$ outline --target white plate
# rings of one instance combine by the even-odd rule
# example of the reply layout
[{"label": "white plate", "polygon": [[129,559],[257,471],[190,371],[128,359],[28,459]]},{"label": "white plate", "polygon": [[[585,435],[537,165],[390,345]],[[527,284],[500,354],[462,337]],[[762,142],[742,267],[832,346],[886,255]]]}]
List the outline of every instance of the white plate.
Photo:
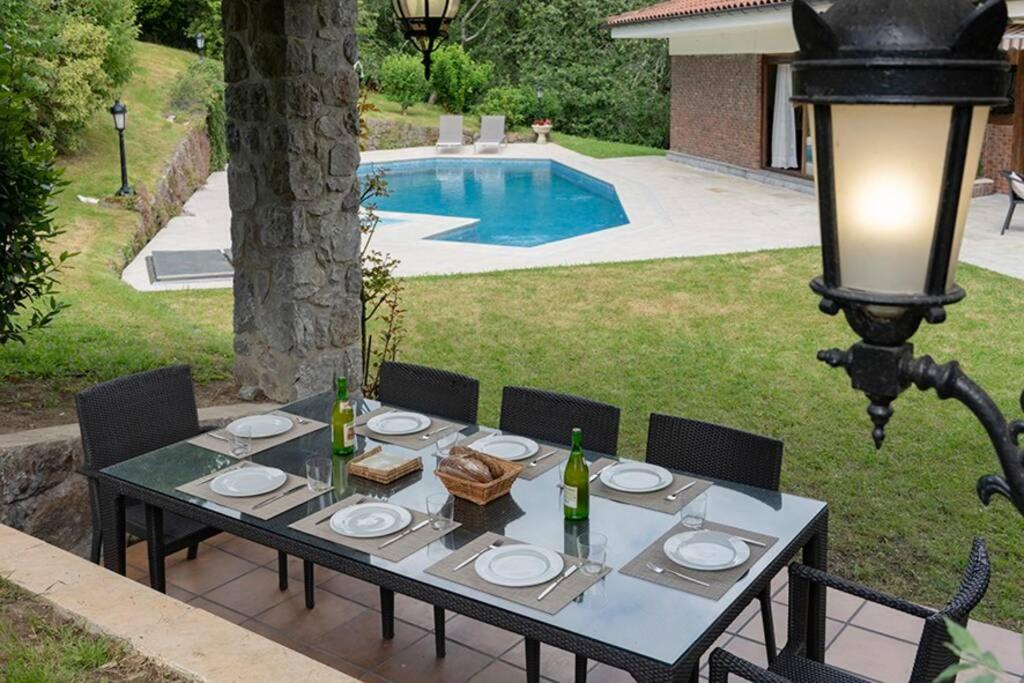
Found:
[{"label": "white plate", "polygon": [[522,587],[537,585],[555,579],[564,569],[564,561],[560,554],[543,547],[524,544],[513,544],[490,550],[477,558],[474,567],[479,576],[490,583],[501,586]]},{"label": "white plate", "polygon": [[657,491],[670,485],[674,478],[669,471],[662,467],[639,462],[622,461],[614,466],[603,470],[600,475],[601,482],[610,488],[629,493],[645,493]]},{"label": "white plate", "polygon": [[413,434],[427,429],[431,423],[430,418],[422,414],[411,412],[392,412],[372,417],[366,424],[370,430],[379,434],[395,436]]},{"label": "white plate", "polygon": [[229,433],[236,435],[249,436],[253,438],[265,438],[279,435],[288,432],[293,426],[292,420],[284,416],[270,414],[250,416],[238,419],[230,423],[226,428]]},{"label": "white plate", "polygon": [[500,459],[512,461],[522,460],[531,457],[538,452],[539,447],[536,442],[528,438],[511,435],[493,435],[479,440],[470,444],[470,448]]},{"label": "white plate", "polygon": [[217,476],[210,484],[210,488],[217,494],[229,497],[249,497],[261,495],[274,491],[284,485],[287,480],[287,475],[278,468],[245,466]]},{"label": "white plate", "polygon": [[336,532],[345,536],[360,538],[374,538],[390,535],[403,529],[413,520],[410,512],[404,508],[387,503],[377,502],[369,502],[350,506],[339,511],[331,517],[330,526]]},{"label": "white plate", "polygon": [[663,549],[667,557],[675,563],[687,568],[705,571],[716,571],[728,569],[741,565],[750,558],[750,549],[742,540],[721,532],[708,530],[701,530],[677,534],[666,540]]}]

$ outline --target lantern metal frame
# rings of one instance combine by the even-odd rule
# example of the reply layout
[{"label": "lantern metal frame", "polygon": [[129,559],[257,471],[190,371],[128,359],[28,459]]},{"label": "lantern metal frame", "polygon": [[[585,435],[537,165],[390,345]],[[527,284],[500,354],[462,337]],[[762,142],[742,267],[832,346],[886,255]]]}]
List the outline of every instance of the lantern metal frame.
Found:
[{"label": "lantern metal frame", "polygon": [[[821,15],[805,0],[793,0],[793,23],[800,49],[793,67],[794,102],[813,105],[813,114],[823,273],[810,282],[811,289],[821,297],[819,309],[830,316],[842,312],[861,340],[846,350],[834,349],[818,352],[819,361],[847,370],[854,388],[867,395],[875,445],[880,449],[893,411],[891,403],[910,386],[935,390],[940,399],[957,399],[972,411],[987,431],[1004,473],[985,475],[976,484],[979,497],[986,506],[995,494],[1006,496],[1024,516],[1024,454],[1018,444],[1024,421],[1008,422],[993,400],[953,362],[941,365],[928,356],[916,358],[910,340],[923,320],[936,325],[946,320],[946,306],[959,302],[967,295],[961,287],[948,284],[968,148],[975,107],[1005,105],[1010,66],[999,46],[1008,20],[1005,0],[989,0],[976,6],[967,0],[918,0],[896,4],[883,0],[839,0]],[[832,105],[943,105],[951,107],[951,123],[926,279],[921,294],[892,294],[842,287],[837,209],[832,120]]]},{"label": "lantern metal frame", "polygon": [[[402,0],[392,0],[392,6],[401,25],[405,38],[415,46],[422,55],[425,79],[430,80],[432,53],[436,50],[447,40],[449,27],[454,17],[446,17],[449,8],[454,0],[433,0],[434,3],[442,5],[439,16],[430,16],[431,0],[423,0],[426,17],[413,17],[406,15]],[[427,38],[427,44],[424,48],[416,39]]]},{"label": "lantern metal frame", "polygon": [[[116,191],[115,196],[129,196],[134,194],[133,188],[129,185],[126,158],[126,150],[124,136],[124,132],[126,127],[128,109],[119,99],[108,109],[114,120],[115,129],[118,133],[119,141],[121,181],[121,187]],[[119,116],[125,117],[123,125],[119,126],[117,122]]]}]

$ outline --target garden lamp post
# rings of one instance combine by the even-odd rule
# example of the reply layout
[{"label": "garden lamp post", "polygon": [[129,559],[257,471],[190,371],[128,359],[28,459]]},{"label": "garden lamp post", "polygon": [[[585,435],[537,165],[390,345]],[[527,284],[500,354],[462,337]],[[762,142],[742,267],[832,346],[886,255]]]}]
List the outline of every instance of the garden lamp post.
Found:
[{"label": "garden lamp post", "polygon": [[124,133],[126,126],[127,112],[127,108],[120,100],[116,100],[114,104],[109,110],[113,118],[115,128],[118,134],[119,139],[121,178],[121,187],[116,191],[116,196],[128,196],[134,193],[128,182]]},{"label": "garden lamp post", "polygon": [[460,0],[392,0],[393,7],[406,39],[412,42],[423,57],[425,78],[429,80],[432,54],[448,36],[449,27],[459,11]]},{"label": "garden lamp post", "polygon": [[202,32],[198,32],[195,36],[195,42],[200,59],[203,59],[205,45],[206,41],[205,36]]},{"label": "garden lamp post", "polygon": [[841,312],[861,340],[848,349],[821,351],[818,359],[848,372],[854,388],[867,394],[876,447],[881,447],[894,400],[911,385],[936,391],[940,399],[954,398],[966,405],[983,424],[998,455],[1004,476],[981,476],[976,490],[986,505],[994,494],[1005,495],[1024,515],[1024,457],[1017,443],[1024,421],[1008,422],[989,396],[953,362],[939,365],[928,356],[915,357],[910,340],[923,320],[936,325],[946,320],[945,306],[961,301],[966,293],[954,281],[958,257],[990,107],[1004,104],[1009,65],[999,47],[1007,22],[1006,0],[989,0],[977,6],[969,0],[917,0],[895,3],[885,0],[839,0],[821,15],[805,0],[794,0],[793,19],[800,50],[793,67],[794,101],[811,105],[824,273],[810,283],[821,298],[820,309],[831,316]]}]

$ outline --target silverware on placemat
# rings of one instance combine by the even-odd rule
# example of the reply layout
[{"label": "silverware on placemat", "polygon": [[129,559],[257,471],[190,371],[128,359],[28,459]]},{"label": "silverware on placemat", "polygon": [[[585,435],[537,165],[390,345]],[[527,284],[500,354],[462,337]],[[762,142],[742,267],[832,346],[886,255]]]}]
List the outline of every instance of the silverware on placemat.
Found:
[{"label": "silverware on placemat", "polygon": [[544,589],[537,598],[538,602],[542,600],[556,588],[562,582],[569,577],[579,569],[580,564],[573,564],[559,577]]},{"label": "silverware on placemat", "polygon": [[379,545],[377,549],[382,549],[413,533],[426,526],[431,520],[428,518]]},{"label": "silverware on placemat", "polygon": [[449,424],[431,431],[427,432],[419,437],[422,440],[429,440],[433,436],[449,429],[457,425]]},{"label": "silverware on placemat", "polygon": [[675,501],[681,493],[696,485],[697,484],[696,480],[685,485],[674,491],[665,497],[665,500],[671,501]]},{"label": "silverware on placemat", "polygon": [[613,462],[603,467],[599,470],[590,476],[588,482],[592,483],[600,476],[602,472],[614,466],[619,463]]},{"label": "silverware on placemat", "polygon": [[245,462],[242,464],[217,471],[205,478],[194,482],[195,485],[208,483],[222,474],[249,466],[249,465],[253,463]]},{"label": "silverware on placemat", "polygon": [[698,584],[705,587],[710,587],[710,584],[700,580],[693,578],[670,569],[663,568],[651,562],[647,562],[646,567],[653,572],[657,574],[668,573],[684,580]]},{"label": "silverware on placemat", "polygon": [[542,455],[539,456],[529,463],[528,467],[536,467],[540,462],[549,457],[558,453],[558,449],[553,449]]},{"label": "silverware on placemat", "polygon": [[477,552],[453,568],[453,572],[461,569],[471,563],[486,552],[501,547],[504,541],[503,539],[498,539],[487,547]]},{"label": "silverware on placemat", "polygon": [[767,547],[767,544],[763,542],[741,536],[735,535],[734,537],[750,545],[765,548]]},{"label": "silverware on placemat", "polygon": [[[215,431],[206,432],[206,435],[212,438],[230,443],[230,439],[222,435],[215,433]],[[220,430],[215,430],[218,431]]]},{"label": "silverware on placemat", "polygon": [[269,504],[284,498],[306,487],[307,485],[304,481],[303,483],[295,486],[277,495],[263,501],[253,506],[252,509],[255,510],[259,509]]}]

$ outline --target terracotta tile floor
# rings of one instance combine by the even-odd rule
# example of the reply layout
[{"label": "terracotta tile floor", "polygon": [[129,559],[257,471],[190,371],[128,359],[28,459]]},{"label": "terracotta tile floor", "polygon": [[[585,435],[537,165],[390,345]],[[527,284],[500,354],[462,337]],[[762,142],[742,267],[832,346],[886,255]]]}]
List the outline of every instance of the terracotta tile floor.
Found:
[{"label": "terracotta tile floor", "polygon": [[[381,640],[377,588],[360,580],[317,567],[316,609],[309,611],[304,606],[301,562],[292,559],[288,568],[292,580],[287,591],[278,590],[276,553],[243,539],[222,534],[203,544],[197,560],[187,562],[183,551],[167,560],[168,594],[278,642],[363,681],[405,683],[509,683],[525,680],[522,637],[459,615],[448,614],[446,659],[438,660],[434,655],[431,607],[404,596],[396,596],[396,637],[390,641]],[[870,679],[886,683],[906,681],[911,669],[922,622],[840,593],[830,592],[827,624],[828,662]],[[749,606],[715,644],[763,666],[765,659],[760,613],[756,605]],[[972,621],[971,629],[984,647],[996,653],[1008,671],[999,682],[1024,683],[1024,663],[1019,636],[1003,629]],[[547,683],[572,682],[574,660],[569,653],[542,646],[542,675]],[[785,575],[773,580],[775,636],[780,647],[786,642],[787,616]],[[135,544],[128,551],[128,577],[148,584],[145,544]],[[589,683],[619,683],[633,680],[620,670],[592,662],[588,678]],[[701,677],[706,680],[706,662]]]}]

